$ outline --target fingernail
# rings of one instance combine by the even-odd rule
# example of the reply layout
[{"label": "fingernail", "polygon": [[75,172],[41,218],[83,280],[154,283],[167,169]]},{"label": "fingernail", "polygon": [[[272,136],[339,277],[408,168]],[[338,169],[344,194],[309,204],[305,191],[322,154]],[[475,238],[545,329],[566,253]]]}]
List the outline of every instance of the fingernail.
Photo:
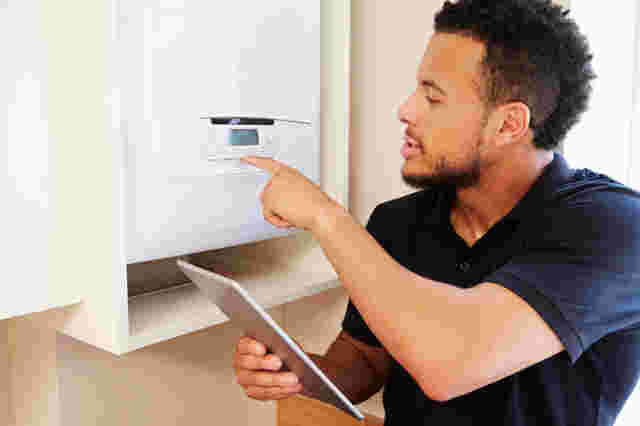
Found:
[{"label": "fingernail", "polygon": [[241,157],[241,161],[242,160],[246,162],[251,163],[253,164],[254,162],[253,158],[249,157]]}]

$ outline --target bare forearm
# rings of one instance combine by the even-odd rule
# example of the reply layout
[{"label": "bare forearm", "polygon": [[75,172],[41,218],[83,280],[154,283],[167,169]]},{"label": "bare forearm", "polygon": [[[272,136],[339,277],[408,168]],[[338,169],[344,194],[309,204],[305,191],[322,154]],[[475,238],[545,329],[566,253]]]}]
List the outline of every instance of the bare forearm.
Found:
[{"label": "bare forearm", "polygon": [[[455,371],[456,361],[465,359],[471,338],[469,324],[477,320],[476,310],[468,309],[473,303],[469,290],[420,276],[398,263],[340,204],[329,205],[313,227],[312,232],[338,276],[353,303],[371,330],[386,350],[414,379],[428,396],[440,397],[442,386],[448,386],[449,380],[443,378],[442,372]],[[429,339],[416,339],[415,335],[428,335]],[[433,341],[440,342],[435,347]]]},{"label": "bare forearm", "polygon": [[[306,353],[323,372],[345,395],[353,404],[358,404],[367,400],[378,391],[375,382],[375,376],[372,370],[363,371],[362,369],[341,366],[321,355]],[[301,394],[311,398],[316,398],[305,389]]]}]

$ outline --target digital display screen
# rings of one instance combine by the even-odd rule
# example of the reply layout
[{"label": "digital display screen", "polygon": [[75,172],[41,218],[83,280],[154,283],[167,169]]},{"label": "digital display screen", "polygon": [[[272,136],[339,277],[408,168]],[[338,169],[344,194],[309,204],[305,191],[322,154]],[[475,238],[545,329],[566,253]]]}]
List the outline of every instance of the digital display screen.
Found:
[{"label": "digital display screen", "polygon": [[257,129],[232,129],[229,141],[230,146],[255,146],[259,145],[258,134]]}]

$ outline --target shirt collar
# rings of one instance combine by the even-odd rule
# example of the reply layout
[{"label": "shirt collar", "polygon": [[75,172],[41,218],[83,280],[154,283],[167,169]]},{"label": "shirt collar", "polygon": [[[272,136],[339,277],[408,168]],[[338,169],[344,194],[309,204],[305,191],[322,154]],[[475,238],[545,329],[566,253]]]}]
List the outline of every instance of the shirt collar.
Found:
[{"label": "shirt collar", "polygon": [[[559,186],[568,181],[572,175],[572,171],[563,156],[555,152],[553,159],[545,168],[542,173],[524,196],[501,221],[518,222],[523,220],[527,215],[534,214],[540,209],[540,205],[551,198]],[[427,226],[440,226],[448,221],[452,203],[455,198],[455,187],[442,185],[424,190],[420,212],[422,219],[417,222]],[[434,191],[434,197],[427,197],[425,193]]]}]

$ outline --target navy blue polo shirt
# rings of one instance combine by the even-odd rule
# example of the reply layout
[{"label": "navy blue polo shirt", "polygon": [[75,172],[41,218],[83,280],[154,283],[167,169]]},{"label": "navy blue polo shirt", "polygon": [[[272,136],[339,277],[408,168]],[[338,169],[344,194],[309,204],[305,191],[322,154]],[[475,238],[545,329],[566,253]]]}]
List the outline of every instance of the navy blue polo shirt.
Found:
[{"label": "navy blue polo shirt", "polygon": [[[384,388],[385,426],[414,425],[445,426],[476,425],[598,425],[611,425],[637,382],[640,370],[640,194],[605,176],[586,169],[572,170],[561,155],[555,154],[554,159],[518,204],[471,247],[453,230],[448,216],[456,192],[450,187],[433,187],[378,205],[368,221],[367,230],[395,260],[413,272],[434,280],[465,288],[485,282],[500,284],[522,298],[543,318],[564,344],[564,351],[492,384],[444,402],[434,401],[427,397],[406,370],[394,359],[391,375]],[[350,300],[342,326],[353,337],[372,346],[382,346]],[[426,334],[415,338],[431,338]]]}]

